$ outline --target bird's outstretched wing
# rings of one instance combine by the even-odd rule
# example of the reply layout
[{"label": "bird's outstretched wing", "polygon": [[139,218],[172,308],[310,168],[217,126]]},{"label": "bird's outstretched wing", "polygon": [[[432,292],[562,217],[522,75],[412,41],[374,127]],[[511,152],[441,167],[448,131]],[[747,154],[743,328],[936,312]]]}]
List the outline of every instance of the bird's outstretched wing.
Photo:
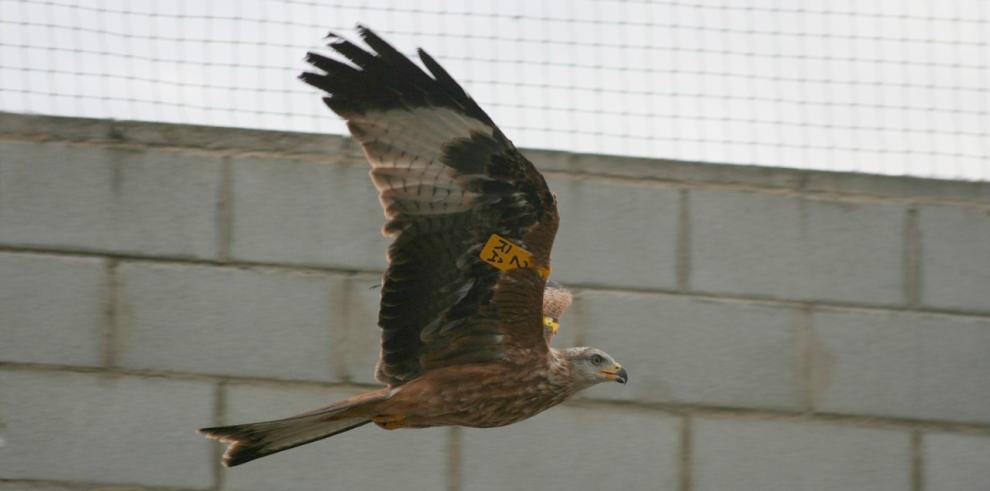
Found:
[{"label": "bird's outstretched wing", "polygon": [[351,134],[362,144],[386,217],[385,234],[394,237],[388,251],[388,266],[383,283],[379,323],[382,330],[382,351],[376,375],[381,382],[398,386],[431,369],[458,364],[496,361],[517,362],[547,355],[542,319],[543,295],[558,218],[555,199],[540,173],[524,158],[484,112],[434,59],[420,49],[419,56],[428,74],[367,28],[358,27],[370,51],[332,34],[329,47],[350,63],[309,52],[307,61],[322,72],[304,72],[302,80],[326,92],[325,104],[346,120]]}]

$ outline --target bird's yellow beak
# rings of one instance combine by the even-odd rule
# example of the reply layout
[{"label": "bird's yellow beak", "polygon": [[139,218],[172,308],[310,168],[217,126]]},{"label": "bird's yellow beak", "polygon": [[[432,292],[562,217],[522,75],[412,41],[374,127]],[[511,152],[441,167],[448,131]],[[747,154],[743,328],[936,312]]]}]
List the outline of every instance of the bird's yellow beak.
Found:
[{"label": "bird's yellow beak", "polygon": [[617,382],[623,384],[627,383],[628,379],[628,375],[625,369],[619,364],[615,364],[614,368],[600,370],[599,373],[609,380]]}]

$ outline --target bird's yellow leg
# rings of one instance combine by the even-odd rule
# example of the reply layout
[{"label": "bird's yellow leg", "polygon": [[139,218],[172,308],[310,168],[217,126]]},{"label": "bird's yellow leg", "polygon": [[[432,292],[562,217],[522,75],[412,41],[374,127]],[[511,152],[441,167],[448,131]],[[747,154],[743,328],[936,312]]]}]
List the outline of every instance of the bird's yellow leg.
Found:
[{"label": "bird's yellow leg", "polygon": [[382,428],[389,430],[400,428],[406,426],[405,416],[401,415],[380,415],[372,418],[372,421]]},{"label": "bird's yellow leg", "polygon": [[545,316],[543,319],[543,324],[546,330],[550,331],[551,335],[555,335],[558,331],[560,327],[560,323],[549,316]]}]

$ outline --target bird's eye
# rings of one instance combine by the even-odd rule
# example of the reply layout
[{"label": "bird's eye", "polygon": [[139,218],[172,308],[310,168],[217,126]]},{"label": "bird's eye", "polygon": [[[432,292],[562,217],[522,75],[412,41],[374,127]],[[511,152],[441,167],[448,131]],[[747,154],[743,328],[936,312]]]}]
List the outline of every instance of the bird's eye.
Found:
[{"label": "bird's eye", "polygon": [[596,366],[599,365],[603,362],[603,357],[600,355],[596,354],[591,357],[591,363]]}]

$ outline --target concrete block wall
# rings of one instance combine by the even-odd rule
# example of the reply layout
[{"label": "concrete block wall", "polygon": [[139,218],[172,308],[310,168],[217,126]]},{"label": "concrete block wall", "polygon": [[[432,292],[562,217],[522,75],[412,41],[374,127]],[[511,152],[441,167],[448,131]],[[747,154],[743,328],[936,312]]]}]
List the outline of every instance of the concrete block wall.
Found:
[{"label": "concrete block wall", "polygon": [[554,276],[574,289],[578,299],[564,318],[557,345],[590,344],[608,350],[630,370],[631,384],[596,387],[569,403],[514,426],[487,430],[447,428],[388,432],[370,426],[229,471],[219,465],[220,446],[195,434],[196,427],[291,415],[374,386],[372,371],[377,356],[376,289],[387,243],[378,234],[383,218],[358,149],[344,137],[3,114],[0,118],[0,490],[265,490],[388,489],[499,490],[503,489],[806,490],[990,490],[990,184],[698,164],[537,151],[527,152],[559,195],[562,222],[554,253]]}]

